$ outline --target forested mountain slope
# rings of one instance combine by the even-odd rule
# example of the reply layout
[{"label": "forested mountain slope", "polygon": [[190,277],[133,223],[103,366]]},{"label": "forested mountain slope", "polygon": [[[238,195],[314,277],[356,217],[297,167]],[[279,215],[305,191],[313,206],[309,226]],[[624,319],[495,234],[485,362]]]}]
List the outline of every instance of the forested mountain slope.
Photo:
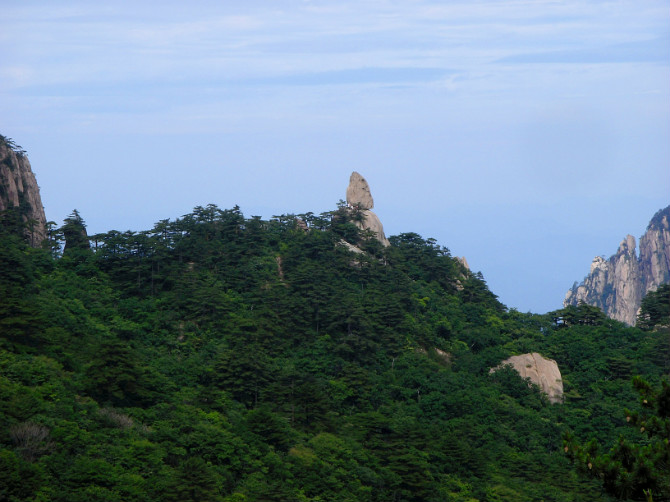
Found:
[{"label": "forested mountain slope", "polygon": [[[627,425],[623,407],[641,411],[630,377],[641,374],[655,386],[670,368],[668,330],[640,330],[606,318],[598,310],[580,306],[545,315],[523,314],[501,305],[479,274],[472,274],[435,241],[412,233],[391,237],[388,248],[355,225],[356,214],[343,206],[326,214],[283,215],[266,221],[209,205],[173,221],[163,220],[146,232],[116,232],[87,236],[83,219],[75,212],[41,249],[32,249],[10,231],[0,232],[0,500],[63,501],[551,501],[611,500],[598,480],[580,476],[564,451],[563,435],[569,432],[570,443],[594,438],[608,448],[621,436],[637,442],[644,435]],[[509,356],[534,351],[558,361],[564,379],[565,404],[553,404],[508,367],[492,374],[488,371]],[[631,485],[630,496],[641,498],[641,487]],[[652,472],[654,483],[665,483],[662,473]]]}]

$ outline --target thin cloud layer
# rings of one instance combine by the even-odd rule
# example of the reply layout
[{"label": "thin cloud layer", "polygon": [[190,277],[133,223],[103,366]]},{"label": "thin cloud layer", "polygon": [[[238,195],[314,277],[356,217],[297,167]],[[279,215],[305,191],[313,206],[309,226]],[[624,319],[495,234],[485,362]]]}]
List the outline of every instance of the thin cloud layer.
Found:
[{"label": "thin cloud layer", "polygon": [[[13,7],[8,13],[3,39],[10,52],[1,69],[13,86],[69,82],[83,84],[101,79],[132,82],[155,78],[199,80],[219,76],[223,82],[237,78],[285,78],[306,73],[331,72],[370,68],[435,67],[464,69],[494,61],[517,62],[583,62],[587,60],[662,60],[667,52],[665,13],[657,18],[662,6],[641,8],[637,2],[588,4],[581,2],[457,2],[446,5],[424,2],[400,3],[366,2],[334,6],[292,2],[275,2],[249,6],[248,11],[205,3],[188,9],[169,3],[160,9],[140,5],[135,14],[122,3],[89,4],[65,9],[47,1],[41,6]],[[24,68],[20,76],[4,67]],[[622,17],[626,16],[625,31],[621,31]],[[34,76],[32,83],[25,75]]]}]

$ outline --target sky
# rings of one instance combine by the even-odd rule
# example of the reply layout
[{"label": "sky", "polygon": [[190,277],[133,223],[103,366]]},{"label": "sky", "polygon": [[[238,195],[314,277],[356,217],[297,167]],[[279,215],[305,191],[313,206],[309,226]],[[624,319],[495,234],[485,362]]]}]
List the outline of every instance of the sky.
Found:
[{"label": "sky", "polygon": [[383,0],[101,1],[1,0],[3,25],[0,35],[0,132],[26,149],[39,184],[47,218],[60,224],[76,207],[92,232],[151,229],[158,220],[177,218],[211,202],[225,210],[238,204],[246,217],[331,211],[344,196],[351,171],[359,171],[368,181],[387,236],[413,231],[465,257],[504,304],[523,312],[542,313],[560,308],[566,291],[585,276],[595,255],[611,256],[628,233],[639,238],[655,211],[670,205],[670,0],[562,1]]}]

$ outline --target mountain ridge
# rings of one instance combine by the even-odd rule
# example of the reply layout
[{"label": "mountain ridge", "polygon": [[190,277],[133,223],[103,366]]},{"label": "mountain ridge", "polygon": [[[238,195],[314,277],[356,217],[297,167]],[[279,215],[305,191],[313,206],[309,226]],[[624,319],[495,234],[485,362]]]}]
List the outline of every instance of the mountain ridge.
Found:
[{"label": "mountain ridge", "polygon": [[616,253],[608,259],[597,255],[592,262],[589,273],[579,285],[576,281],[566,294],[563,305],[577,305],[581,302],[601,308],[610,317],[630,325],[635,325],[637,316],[642,300],[647,293],[655,290],[661,285],[670,282],[670,206],[655,212],[639,242],[639,256],[636,250],[636,239],[631,235],[627,235],[620,244]]}]

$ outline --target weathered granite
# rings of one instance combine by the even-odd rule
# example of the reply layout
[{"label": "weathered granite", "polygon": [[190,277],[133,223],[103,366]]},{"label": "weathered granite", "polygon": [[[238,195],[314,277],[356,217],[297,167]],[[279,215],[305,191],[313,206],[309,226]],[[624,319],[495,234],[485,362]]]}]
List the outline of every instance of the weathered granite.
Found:
[{"label": "weathered granite", "polygon": [[470,270],[470,268],[466,258],[464,257],[457,257],[456,259],[468,270]]},{"label": "weathered granite", "polygon": [[655,290],[661,285],[670,282],[670,206],[658,212],[652,219],[645,233],[640,240],[640,253],[637,257],[635,237],[628,235],[620,244],[617,252],[608,259],[597,256],[592,262],[589,275],[579,284],[575,283],[565,296],[564,306],[577,305],[581,302],[601,308],[609,317],[634,326],[641,301],[648,292]]},{"label": "weathered granite", "polygon": [[547,394],[550,403],[554,404],[563,402],[563,386],[561,374],[557,364],[554,360],[545,358],[538,353],[527,353],[521,355],[513,356],[505,360],[497,367],[490,370],[491,373],[508,364],[512,365],[522,378],[529,378],[531,382],[539,386],[543,393]]},{"label": "weathered granite", "polygon": [[385,246],[389,246],[390,244],[384,233],[383,226],[378,216],[370,210],[374,205],[369,185],[365,179],[357,172],[353,172],[350,177],[350,181],[346,193],[347,204],[353,214],[356,212],[360,212],[352,221],[362,230],[369,230],[374,233],[375,237]]},{"label": "weathered granite", "polygon": [[25,225],[24,236],[32,247],[38,247],[46,237],[46,219],[38,186],[29,161],[25,153],[20,150],[15,150],[4,137],[0,136],[0,212],[12,208],[18,210],[20,216]]},{"label": "weathered granite", "polygon": [[385,246],[389,246],[390,244],[384,233],[383,226],[380,220],[377,215],[373,212],[369,210],[363,210],[363,218],[360,222],[356,222],[356,225],[360,228],[364,230],[369,230],[373,232],[378,240]]},{"label": "weathered granite", "polygon": [[368,183],[359,173],[354,171],[351,175],[349,184],[346,193],[346,201],[349,206],[356,207],[365,210],[369,210],[374,207],[374,203]]}]

